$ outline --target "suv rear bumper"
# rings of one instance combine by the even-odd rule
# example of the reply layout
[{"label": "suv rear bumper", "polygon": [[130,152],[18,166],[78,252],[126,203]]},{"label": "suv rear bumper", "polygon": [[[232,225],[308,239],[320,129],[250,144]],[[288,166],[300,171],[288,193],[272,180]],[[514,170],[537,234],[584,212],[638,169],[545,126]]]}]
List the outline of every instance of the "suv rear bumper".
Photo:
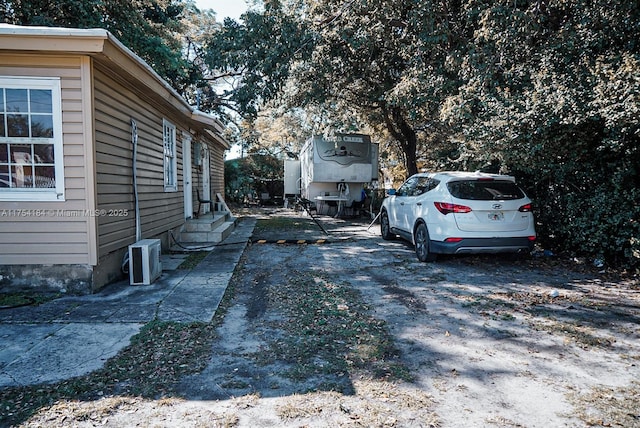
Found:
[{"label": "suv rear bumper", "polygon": [[513,237],[509,238],[465,238],[458,242],[454,242],[430,241],[430,251],[434,253],[445,254],[485,253],[506,253],[531,252],[534,247],[534,242],[527,237]]}]

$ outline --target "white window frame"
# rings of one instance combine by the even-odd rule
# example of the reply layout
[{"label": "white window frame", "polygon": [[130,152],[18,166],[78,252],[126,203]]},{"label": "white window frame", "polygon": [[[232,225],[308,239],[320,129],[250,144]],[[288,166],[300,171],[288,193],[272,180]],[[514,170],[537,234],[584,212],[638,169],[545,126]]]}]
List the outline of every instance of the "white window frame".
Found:
[{"label": "white window frame", "polygon": [[178,192],[177,175],[177,155],[176,132],[176,127],[170,122],[163,118],[163,158],[164,180],[164,192]]},{"label": "white window frame", "polygon": [[[65,185],[63,153],[62,114],[61,85],[60,77],[34,77],[0,76],[0,88],[15,89],[44,90],[51,90],[52,96],[52,106],[53,138],[46,138],[53,144],[54,152],[55,188],[8,188],[0,187],[0,201],[65,201]],[[42,142],[42,138],[34,139],[22,137],[8,137],[0,136],[0,144],[23,140],[25,144],[32,144],[36,141]]]}]

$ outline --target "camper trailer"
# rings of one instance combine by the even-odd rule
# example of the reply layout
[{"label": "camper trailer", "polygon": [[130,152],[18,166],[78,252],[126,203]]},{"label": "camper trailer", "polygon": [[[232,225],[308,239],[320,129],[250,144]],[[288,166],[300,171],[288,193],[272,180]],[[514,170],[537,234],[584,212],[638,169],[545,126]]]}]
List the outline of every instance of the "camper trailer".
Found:
[{"label": "camper trailer", "polygon": [[315,136],[306,141],[301,150],[299,160],[293,161],[285,161],[285,194],[297,196],[315,202],[319,213],[328,214],[334,211],[336,215],[346,208],[361,204],[364,185],[377,180],[378,164],[378,145],[371,143],[370,136],[362,134],[337,134],[331,137]]}]

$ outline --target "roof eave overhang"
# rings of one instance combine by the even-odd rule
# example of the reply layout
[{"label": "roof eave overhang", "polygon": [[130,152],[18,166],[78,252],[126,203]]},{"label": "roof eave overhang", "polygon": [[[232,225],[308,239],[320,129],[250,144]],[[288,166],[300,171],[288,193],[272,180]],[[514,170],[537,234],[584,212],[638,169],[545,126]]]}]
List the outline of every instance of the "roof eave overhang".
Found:
[{"label": "roof eave overhang", "polygon": [[143,60],[124,45],[108,31],[103,29],[77,29],[45,27],[18,26],[0,23],[0,51],[15,51],[16,53],[37,52],[45,54],[62,54],[87,55],[112,70],[129,75],[139,85],[136,89],[140,93],[165,103],[185,117],[190,126],[202,134],[206,133],[211,138],[228,149],[231,145],[223,138],[224,127],[219,120],[190,106],[184,98],[163,79]]},{"label": "roof eave overhang", "polygon": [[231,146],[228,141],[224,138],[224,126],[217,118],[198,110],[194,110],[191,117],[196,129],[201,129],[203,133],[220,144],[226,149],[229,149]]}]

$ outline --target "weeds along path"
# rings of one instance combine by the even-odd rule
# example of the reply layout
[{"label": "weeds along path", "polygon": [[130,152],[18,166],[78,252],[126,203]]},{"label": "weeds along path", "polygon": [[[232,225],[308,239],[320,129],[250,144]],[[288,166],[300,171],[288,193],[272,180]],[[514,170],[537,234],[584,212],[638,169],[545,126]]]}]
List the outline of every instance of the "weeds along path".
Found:
[{"label": "weeds along path", "polygon": [[347,426],[353,423],[375,426],[393,420],[403,427],[420,421],[418,426],[437,426],[437,420],[431,411],[430,396],[407,382],[411,377],[401,361],[385,322],[372,316],[371,309],[343,276],[343,272],[326,268],[333,263],[330,246],[308,245],[253,245],[246,252],[243,265],[234,279],[235,297],[218,331],[219,339],[215,342],[210,364],[202,373],[185,378],[179,393],[191,400],[228,400],[234,397],[254,397],[252,404],[236,414],[244,426],[281,426],[289,421],[295,426],[305,423],[317,426]]}]

